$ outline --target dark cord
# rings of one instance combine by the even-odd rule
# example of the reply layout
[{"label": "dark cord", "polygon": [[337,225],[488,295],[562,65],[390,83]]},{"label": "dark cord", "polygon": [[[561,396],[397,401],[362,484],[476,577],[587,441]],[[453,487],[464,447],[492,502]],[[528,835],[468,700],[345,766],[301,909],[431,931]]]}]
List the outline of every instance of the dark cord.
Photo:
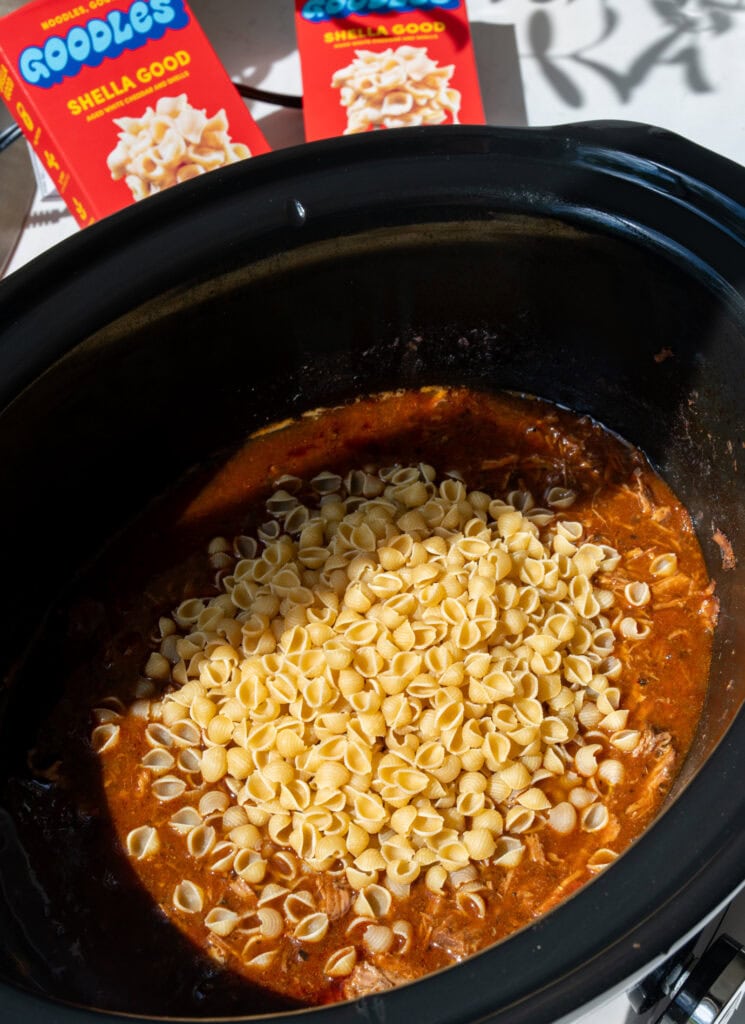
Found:
[{"label": "dark cord", "polygon": [[21,136],[21,130],[19,126],[14,124],[0,132],[0,152],[9,146]]},{"label": "dark cord", "polygon": [[233,82],[240,95],[246,98],[257,100],[271,104],[288,108],[301,109],[303,104],[302,96],[297,96],[267,91],[239,83]]}]

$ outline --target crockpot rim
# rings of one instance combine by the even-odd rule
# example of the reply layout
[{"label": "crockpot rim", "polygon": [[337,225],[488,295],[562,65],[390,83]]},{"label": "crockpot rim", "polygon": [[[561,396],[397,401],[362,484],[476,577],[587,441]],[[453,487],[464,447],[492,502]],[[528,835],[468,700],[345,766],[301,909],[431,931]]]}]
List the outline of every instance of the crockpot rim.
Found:
[{"label": "crockpot rim", "polygon": [[[549,163],[562,160],[593,174],[632,182],[634,186],[691,214],[691,224],[708,228],[696,241],[716,239],[723,250],[706,254],[712,284],[742,296],[729,278],[735,255],[745,248],[745,170],[661,129],[624,122],[591,122],[540,129],[442,128],[404,129],[389,135],[336,139],[273,154],[210,175],[127,210],[61,243],[0,284],[0,302],[9,312],[0,335],[0,367],[6,366],[0,399],[11,399],[54,359],[75,345],[75,337],[46,338],[30,352],[26,341],[56,304],[70,302],[84,325],[76,337],[85,337],[126,310],[179,283],[184,263],[193,266],[195,254],[144,277],[140,265],[107,286],[107,276],[156,232],[183,237],[184,224],[212,205],[225,206],[269,182],[295,185],[301,176],[323,177],[331,162],[350,179],[365,174],[370,157],[393,161],[432,158],[446,152],[453,158],[493,160],[506,153]],[[582,1000],[596,998],[621,980],[638,974],[688,937],[702,919],[716,910],[742,881],[745,833],[735,828],[718,833],[699,827],[692,838],[685,811],[699,807],[698,825],[723,817],[736,824],[745,809],[745,799],[731,785],[724,801],[713,807],[707,780],[741,778],[745,772],[745,718],[741,712],[701,773],[612,869],[532,926],[459,965],[382,995],[323,1009],[298,1011],[293,1020],[310,1011],[341,1023],[358,1019],[361,1008],[371,1020],[401,1020],[430,1006],[443,1024],[461,1018],[538,1022],[576,1009],[577,972],[593,962],[592,981],[581,978]],[[625,223],[609,211],[554,204],[553,214],[570,222],[639,237],[669,253],[693,251],[678,239],[668,247],[642,224]],[[280,244],[304,244],[297,203],[303,192],[289,186],[268,212],[263,240],[269,250]],[[622,935],[611,935],[607,928],[594,932],[579,965],[561,957],[561,933],[578,934],[591,911],[607,920],[628,920]],[[653,863],[666,898],[651,917],[643,918],[646,903],[632,883],[640,865]],[[61,1007],[6,985],[26,1010],[35,1003],[39,1021],[79,1019],[82,1009]],[[680,843],[696,851],[700,867],[692,875],[669,863],[667,849]],[[483,975],[500,979],[505,994],[498,1008],[483,987]],[[550,194],[528,196],[524,212],[545,216]],[[455,997],[447,980],[452,969],[461,972]],[[548,971],[544,942],[552,944],[553,967]],[[311,224],[315,213],[311,202],[305,212]],[[277,1019],[277,1015],[247,1018],[256,1021]],[[663,822],[666,842],[658,841]],[[601,939],[601,952],[589,948]]]},{"label": "crockpot rim", "polygon": [[[208,228],[201,213],[208,205],[214,212],[244,199],[251,212],[251,232],[261,231],[267,255],[296,245],[310,227],[328,217],[328,211],[308,210],[304,197],[309,178],[321,181],[333,170],[348,179],[365,174],[377,159],[421,162],[428,158],[486,160],[506,159],[570,167],[582,183],[570,201],[563,201],[549,188],[519,195],[519,188],[494,190],[495,213],[502,204],[517,203],[516,211],[539,217],[553,216],[586,227],[619,233],[662,249],[672,258],[696,260],[695,249],[674,244],[658,227],[637,231],[634,220],[598,201],[598,188],[629,183],[638,187],[633,199],[648,216],[654,203],[663,200],[677,212],[692,215],[688,230],[707,251],[709,284],[716,286],[735,273],[745,239],[745,183],[741,166],[666,129],[633,121],[597,120],[543,127],[439,126],[404,128],[384,133],[370,133],[296,145],[218,169],[128,207],[66,238],[0,282],[0,303],[4,309],[0,346],[7,370],[0,378],[0,410],[54,358],[117,316],[180,283],[193,263],[192,232],[204,247],[208,244]],[[48,339],[38,325],[56,310],[71,308],[82,322],[80,330]],[[170,232],[178,235],[179,243],[168,250],[169,261],[151,243]],[[375,208],[383,209],[389,191],[380,187]],[[82,277],[98,279],[98,288],[80,287]],[[237,232],[241,227],[233,214],[223,222]],[[34,358],[26,341],[31,333],[39,354]],[[470,198],[462,193],[457,200],[467,208]],[[117,303],[111,293],[111,280],[116,281]],[[213,237],[212,255],[220,255]],[[483,202],[483,191],[473,198]],[[369,188],[376,185],[368,173]]]}]

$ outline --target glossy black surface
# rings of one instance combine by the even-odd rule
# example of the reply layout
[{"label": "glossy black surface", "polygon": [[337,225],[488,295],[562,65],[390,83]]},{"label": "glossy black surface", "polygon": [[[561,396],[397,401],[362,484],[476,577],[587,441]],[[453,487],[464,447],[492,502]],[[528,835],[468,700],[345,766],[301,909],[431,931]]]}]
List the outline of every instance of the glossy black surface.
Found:
[{"label": "glossy black surface", "polygon": [[[723,606],[708,708],[678,796],[657,824],[608,872],[558,910],[508,941],[448,971],[364,1002],[311,1012],[312,1021],[491,1021],[538,1024],[558,1019],[639,973],[678,944],[745,879],[745,746],[743,638],[745,564],[725,573],[712,531],[723,529],[739,558],[745,538],[745,185],[744,170],[677,137],[650,127],[608,123],[531,130],[476,128],[405,130],[315,144],[236,165],[125,211],[67,241],[0,285],[0,437],[2,564],[7,600],[3,674],[33,640],[47,601],[145,504],[185,472],[262,424],[315,407],[386,388],[444,382],[534,393],[588,413],[644,449],[690,509]],[[85,1014],[26,995],[20,952],[24,923],[6,931],[0,1013],[7,1020],[74,1022]],[[55,699],[54,679],[41,693],[13,693],[2,731],[6,749],[21,748],[25,731],[14,726]],[[27,884],[6,852],[0,851],[0,878],[6,886]],[[76,1002],[69,978],[56,990],[51,976],[49,994]],[[39,576],[52,533],[53,571]]]}]

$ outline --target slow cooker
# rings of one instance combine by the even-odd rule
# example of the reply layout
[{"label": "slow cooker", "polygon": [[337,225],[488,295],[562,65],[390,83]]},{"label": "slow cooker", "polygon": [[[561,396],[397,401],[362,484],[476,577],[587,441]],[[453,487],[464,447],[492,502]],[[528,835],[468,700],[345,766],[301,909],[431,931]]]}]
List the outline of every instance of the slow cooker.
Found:
[{"label": "slow cooker", "polygon": [[[455,967],[390,992],[335,1006],[273,1014],[237,1000],[219,1010],[224,1018],[327,1022],[426,1020],[430,1024],[483,1021],[535,1024],[560,1020],[638,980],[691,938],[745,883],[745,560],[745,170],[678,137],[648,126],[609,122],[536,129],[465,127],[408,129],[324,142],[279,152],[215,172],[130,208],[64,242],[0,284],[0,434],[3,609],[2,774],[9,778],[33,739],[34,725],[59,696],[59,680],[47,676],[34,688],[18,684],[27,652],[44,643],[46,617],[79,570],[154,497],[189,470],[268,423],[371,392],[441,383],[534,394],[590,415],[643,449],[690,510],[721,605],[707,704],[693,748],[661,817],[612,867],[558,908],[512,937]],[[0,814],[0,1017],[42,1024],[111,1019],[121,1007],[76,956],[75,932],[88,866],[71,879],[64,906],[48,902],[43,864],[28,858],[7,809]],[[154,964],[162,996],[141,1012],[149,1020],[184,1016],[177,998],[168,1003],[168,966]],[[102,950],[116,921],[83,917]],[[157,990],[153,977],[126,981]],[[47,860],[55,858],[55,837],[48,836]]]}]

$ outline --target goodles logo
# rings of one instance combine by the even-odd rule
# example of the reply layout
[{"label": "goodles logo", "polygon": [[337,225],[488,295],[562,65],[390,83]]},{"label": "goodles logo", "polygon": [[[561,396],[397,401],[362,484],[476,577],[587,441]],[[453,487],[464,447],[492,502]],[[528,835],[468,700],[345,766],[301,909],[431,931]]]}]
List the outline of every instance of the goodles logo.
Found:
[{"label": "goodles logo", "polygon": [[83,66],[97,67],[105,57],[116,58],[125,50],[135,50],[150,40],[160,39],[168,29],[182,29],[190,19],[184,8],[183,0],[136,0],[126,11],[118,10],[110,11],[105,18],[94,18],[84,24],[73,27],[64,37],[51,35],[42,46],[31,46],[24,49],[19,57],[19,72],[27,83],[47,89],[67,77],[74,77]]},{"label": "goodles logo", "polygon": [[402,14],[421,11],[455,9],[460,6],[460,0],[307,0],[301,11],[301,16],[308,21],[319,22],[355,14],[360,15]]}]

